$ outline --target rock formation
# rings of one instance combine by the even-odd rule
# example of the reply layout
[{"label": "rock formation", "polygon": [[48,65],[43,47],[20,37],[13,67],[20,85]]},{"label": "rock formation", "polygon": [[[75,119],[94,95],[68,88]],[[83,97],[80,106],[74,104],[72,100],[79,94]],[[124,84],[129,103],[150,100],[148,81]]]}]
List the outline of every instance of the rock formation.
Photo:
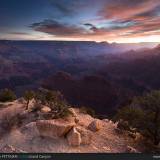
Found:
[{"label": "rock formation", "polygon": [[71,128],[73,129],[68,133],[67,138],[69,145],[74,146],[79,146],[80,145],[82,140],[81,139],[81,135],[75,128]]},{"label": "rock formation", "polygon": [[[96,119],[86,113],[82,113],[80,109],[76,108],[70,108],[70,110],[73,114],[66,118],[50,119],[45,119],[43,116],[44,112],[50,112],[48,108],[46,109],[43,105],[44,110],[40,109],[39,111],[30,112],[26,111],[23,103],[16,101],[9,105],[4,104],[8,107],[1,108],[0,117],[1,123],[6,121],[4,114],[11,118],[17,115],[21,115],[19,117],[21,120],[21,125],[13,128],[7,132],[7,134],[3,131],[3,136],[1,136],[0,147],[0,151],[4,153],[5,152],[13,153],[16,152],[28,152],[32,153],[37,152],[64,153],[68,153],[72,152],[77,153],[77,152],[84,153],[99,153],[97,152],[106,153],[128,153],[139,152],[136,148],[132,147],[132,144],[128,142],[131,137],[126,134],[117,132],[117,124],[109,120],[104,120]],[[132,142],[134,140],[132,137]],[[36,116],[41,115],[42,116]]]},{"label": "rock formation", "polygon": [[76,124],[74,123],[65,121],[62,119],[55,119],[53,120],[40,120],[36,122],[36,125],[38,129],[40,136],[55,138],[58,138],[63,136],[69,132],[73,127]]},{"label": "rock formation", "polygon": [[99,120],[95,120],[91,122],[88,127],[91,131],[95,132],[101,129],[101,124]]}]

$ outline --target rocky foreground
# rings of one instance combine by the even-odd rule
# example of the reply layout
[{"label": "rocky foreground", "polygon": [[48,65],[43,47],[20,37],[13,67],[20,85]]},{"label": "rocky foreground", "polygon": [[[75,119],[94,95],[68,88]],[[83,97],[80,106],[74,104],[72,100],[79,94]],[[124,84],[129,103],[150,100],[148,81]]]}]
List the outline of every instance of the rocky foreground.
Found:
[{"label": "rocky foreground", "polygon": [[[34,153],[38,152],[53,153],[99,153],[116,153],[135,152],[139,151],[132,146],[134,140],[126,134],[122,132],[117,128],[117,124],[107,119],[102,120],[96,119],[87,114],[81,113],[80,109],[74,108],[69,108],[73,115],[65,118],[46,120],[42,117],[50,112],[50,108],[43,106],[41,111],[35,112],[25,111],[25,103],[19,100],[10,103],[6,103],[0,104],[1,107],[0,112],[0,122],[1,126],[0,131],[1,136],[0,143],[0,152],[15,152]],[[2,126],[8,121],[13,119],[10,117],[17,117],[15,116],[21,117],[21,125],[13,126],[11,130],[5,132]],[[34,102],[30,103],[30,108],[32,108]]]}]

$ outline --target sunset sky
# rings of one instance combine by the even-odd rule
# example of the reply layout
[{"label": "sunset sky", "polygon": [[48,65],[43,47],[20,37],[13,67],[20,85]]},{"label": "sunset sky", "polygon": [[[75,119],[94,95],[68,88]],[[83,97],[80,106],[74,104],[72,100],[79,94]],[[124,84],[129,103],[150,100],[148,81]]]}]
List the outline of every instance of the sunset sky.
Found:
[{"label": "sunset sky", "polygon": [[130,42],[160,42],[160,0],[0,0],[0,39],[32,40],[83,40],[117,42],[123,43]]}]

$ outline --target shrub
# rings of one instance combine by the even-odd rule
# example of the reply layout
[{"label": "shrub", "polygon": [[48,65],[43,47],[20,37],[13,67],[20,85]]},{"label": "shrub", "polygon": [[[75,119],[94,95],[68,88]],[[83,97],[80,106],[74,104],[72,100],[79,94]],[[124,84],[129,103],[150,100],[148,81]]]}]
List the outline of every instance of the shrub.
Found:
[{"label": "shrub", "polygon": [[138,128],[138,124],[141,122],[139,122],[141,118],[142,116],[143,118],[143,114],[144,114],[142,109],[140,108],[136,108],[132,106],[128,106],[124,107],[118,110],[118,112],[114,118],[114,120],[118,120],[120,123],[125,123],[127,122],[131,127],[135,127],[136,125]]},{"label": "shrub", "polygon": [[125,121],[120,119],[117,125],[117,129],[118,128],[121,130],[130,130],[130,128],[128,122],[129,121]]},{"label": "shrub", "polygon": [[69,117],[67,116],[72,115],[72,113],[69,109],[69,107],[66,101],[56,99],[58,100],[54,102],[54,107],[52,109],[54,113],[54,117],[52,118],[60,118]]},{"label": "shrub", "polygon": [[132,102],[129,106],[125,107],[124,107],[118,111],[117,116],[116,114],[115,119],[122,119],[125,121],[127,121],[130,126],[137,129],[142,135],[151,140],[154,144],[154,145],[158,145],[160,141],[160,91],[153,91],[141,97],[134,98]]},{"label": "shrub", "polygon": [[16,99],[16,96],[13,91],[12,91],[8,89],[3,89],[5,90],[1,90],[0,93],[0,101],[3,102],[7,102],[12,101]]},{"label": "shrub", "polygon": [[80,112],[83,113],[91,115],[93,118],[95,116],[95,112],[92,108],[88,107],[84,107],[84,106],[80,108]]},{"label": "shrub", "polygon": [[36,98],[37,103],[39,103],[43,105],[46,105],[52,108],[53,108],[55,103],[59,101],[65,101],[63,98],[62,94],[60,92],[56,91],[52,91],[44,89],[42,91],[42,89],[38,91],[37,91],[35,95],[35,100]]},{"label": "shrub", "polygon": [[27,102],[26,106],[26,110],[28,110],[28,108],[30,100],[32,100],[33,99],[35,95],[34,91],[29,90],[31,91],[26,91],[24,95],[24,98]]},{"label": "shrub", "polygon": [[69,107],[65,99],[64,99],[62,94],[58,91],[53,91],[42,89],[36,93],[36,102],[40,105],[45,105],[51,108],[52,112],[52,118],[62,118],[68,116],[72,114],[68,108],[69,108]]}]

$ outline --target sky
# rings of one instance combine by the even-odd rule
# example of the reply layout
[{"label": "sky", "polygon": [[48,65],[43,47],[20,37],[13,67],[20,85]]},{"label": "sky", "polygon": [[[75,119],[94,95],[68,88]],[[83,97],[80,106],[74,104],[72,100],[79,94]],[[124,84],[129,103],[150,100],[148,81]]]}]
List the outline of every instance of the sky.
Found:
[{"label": "sky", "polygon": [[0,0],[0,39],[19,40],[63,40],[86,41],[103,41],[123,43],[148,42],[160,42],[160,0]]}]

